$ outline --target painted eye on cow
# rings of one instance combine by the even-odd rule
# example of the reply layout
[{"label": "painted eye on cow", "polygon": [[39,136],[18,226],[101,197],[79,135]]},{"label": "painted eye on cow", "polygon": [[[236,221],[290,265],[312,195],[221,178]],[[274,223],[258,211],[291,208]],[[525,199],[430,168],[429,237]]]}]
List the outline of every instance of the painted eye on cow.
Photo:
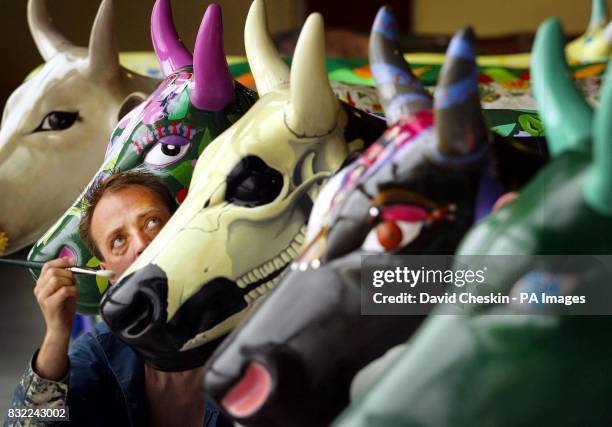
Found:
[{"label": "painted eye on cow", "polygon": [[33,132],[50,131],[55,131],[64,130],[70,128],[80,117],[78,112],[53,111],[45,116],[40,124]]},{"label": "painted eye on cow", "polygon": [[266,204],[272,202],[281,192],[283,185],[283,178],[281,173],[267,165],[263,160],[256,156],[247,156],[240,161],[233,169],[228,176],[226,181],[227,187],[225,195],[225,200],[236,205],[246,207],[254,207]]},{"label": "painted eye on cow", "polygon": [[185,156],[190,147],[190,141],[182,136],[174,135],[169,135],[160,139],[151,149],[147,154],[144,161],[147,165],[160,168],[162,167],[166,167],[177,162]]},{"label": "painted eye on cow", "polygon": [[392,252],[407,245],[416,239],[419,235],[423,226],[423,222],[412,222],[396,220],[384,220],[376,225],[368,234],[362,245],[362,249],[369,252]]}]

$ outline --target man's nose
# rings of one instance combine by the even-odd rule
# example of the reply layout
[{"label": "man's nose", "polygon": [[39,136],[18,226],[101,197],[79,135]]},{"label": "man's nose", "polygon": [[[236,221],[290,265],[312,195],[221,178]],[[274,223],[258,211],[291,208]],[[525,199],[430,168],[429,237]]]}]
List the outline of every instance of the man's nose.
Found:
[{"label": "man's nose", "polygon": [[140,230],[134,233],[133,240],[134,250],[137,256],[140,256],[152,240],[148,234]]}]

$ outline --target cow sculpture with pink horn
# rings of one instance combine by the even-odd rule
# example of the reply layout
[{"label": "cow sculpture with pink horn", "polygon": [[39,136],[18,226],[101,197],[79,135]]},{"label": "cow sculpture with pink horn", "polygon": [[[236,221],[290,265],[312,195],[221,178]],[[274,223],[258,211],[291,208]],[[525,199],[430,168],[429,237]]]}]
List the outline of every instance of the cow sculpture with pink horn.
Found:
[{"label": "cow sculpture with pink horn", "polygon": [[113,21],[114,0],[102,0],[92,28],[88,48],[78,47],[67,40],[53,24],[47,10],[47,0],[29,0],[28,5],[28,23],[36,45],[46,63],[37,73],[13,92],[5,106],[0,133],[0,245],[3,232],[8,240],[7,254],[13,253],[37,240],[71,204],[102,163],[109,136],[121,117],[154,90],[159,81],[135,74],[119,65],[119,56]]},{"label": "cow sculpture with pink horn", "polygon": [[[105,160],[92,182],[103,179],[111,172],[144,169],[156,173],[180,203],[185,198],[196,160],[211,141],[244,114],[256,100],[255,93],[233,81],[224,53],[221,8],[215,4],[210,5],[205,13],[197,36],[193,58],[181,42],[173,25],[169,0],[157,0],[152,12],[152,37],[155,50],[165,76],[158,88],[141,104],[122,119],[112,134]],[[73,205],[47,233],[36,243],[29,256],[30,260],[45,261],[64,255],[76,258],[77,264],[96,268],[100,262],[78,236],[78,227],[84,198],[79,197]],[[82,313],[97,313],[100,297],[109,284],[106,278],[81,275],[76,277],[79,291],[78,310]]]},{"label": "cow sculpture with pink horn", "polygon": [[275,286],[300,249],[310,211],[322,185],[363,147],[372,143],[384,129],[384,121],[356,110],[338,101],[330,86],[325,65],[323,21],[319,13],[309,16],[301,32],[290,70],[279,55],[268,32],[263,0],[255,0],[251,6],[245,26],[245,46],[260,98],[246,114],[220,136],[201,154],[185,201],[160,233],[119,281],[107,291],[101,305],[102,315],[117,336],[137,350],[150,365],[163,370],[183,370],[202,365],[224,336],[243,319],[262,296]]}]

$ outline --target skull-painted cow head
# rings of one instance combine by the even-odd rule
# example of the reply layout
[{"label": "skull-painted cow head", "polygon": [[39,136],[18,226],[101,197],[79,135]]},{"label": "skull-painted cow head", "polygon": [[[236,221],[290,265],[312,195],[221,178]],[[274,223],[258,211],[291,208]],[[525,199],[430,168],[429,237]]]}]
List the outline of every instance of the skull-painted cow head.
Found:
[{"label": "skull-painted cow head", "polygon": [[[214,141],[200,156],[187,198],[157,237],[117,284],[111,287],[101,303],[102,315],[116,334],[139,351],[149,364],[163,370],[180,370],[203,364],[216,345],[280,279],[282,274],[300,250],[313,201],[323,183],[344,164],[349,154],[365,142],[350,135],[355,131],[349,125],[360,114],[341,105],[331,90],[325,66],[323,23],[320,14],[313,14],[307,19],[299,39],[291,69],[281,59],[268,34],[263,1],[257,0],[252,3],[246,22],[245,37],[246,52],[261,98],[241,119]],[[371,117],[377,127],[382,120]]]},{"label": "skull-painted cow head", "polygon": [[468,29],[457,32],[448,49],[446,61],[433,99],[414,76],[399,49],[397,24],[388,8],[382,8],[377,15],[370,38],[370,61],[380,98],[385,109],[389,127],[383,136],[358,159],[335,176],[323,190],[313,209],[305,246],[293,269],[248,320],[226,340],[210,359],[204,381],[206,392],[242,424],[253,426],[294,426],[327,425],[348,403],[351,380],[358,370],[394,345],[406,340],[422,321],[423,316],[361,316],[361,257],[367,254],[388,254],[377,258],[383,268],[392,270],[404,261],[390,255],[452,254],[481,209],[491,210],[491,200],[502,193],[503,187],[496,164],[497,149],[508,142],[500,140],[494,142],[484,121],[479,102],[473,33]]},{"label": "skull-painted cow head", "polygon": [[[454,426],[492,425],[497,426],[538,425],[548,426],[605,425],[612,415],[608,397],[612,391],[612,374],[608,368],[612,346],[607,338],[612,324],[611,316],[584,316],[600,301],[608,310],[611,292],[609,257],[600,264],[593,262],[597,255],[612,254],[612,75],[608,69],[598,110],[594,113],[571,81],[563,53],[564,37],[558,21],[551,19],[541,25],[535,40],[531,73],[539,112],[545,125],[552,156],[551,161],[524,189],[516,200],[475,226],[460,245],[458,255],[497,255],[502,262],[484,261],[488,267],[486,293],[512,295],[514,291],[537,295],[539,303],[525,304],[511,303],[504,308],[524,315],[499,315],[500,305],[490,304],[473,307],[474,311],[490,315],[432,316],[379,383],[334,425],[338,427],[358,427],[371,425],[372,418],[382,427],[443,424],[450,419]],[[584,297],[586,304],[542,304],[541,293],[562,297]],[[583,263],[576,255],[590,255],[591,262]],[[473,258],[470,267],[479,268],[480,258]]]},{"label": "skull-painted cow head", "polygon": [[[256,100],[255,94],[238,83],[234,85],[224,53],[220,6],[213,4],[209,6],[203,18],[198,34],[193,57],[180,41],[173,25],[169,0],[157,0],[152,13],[152,38],[156,53],[166,77],[155,91],[141,104],[129,113],[119,124],[112,135],[104,163],[92,182],[102,179],[113,171],[124,171],[134,169],[146,169],[158,175],[180,202],[185,198],[197,158],[211,141],[239,118]],[[97,266],[100,262],[78,236],[78,228],[83,202],[81,196],[68,211],[41,239],[33,248],[30,254],[30,260],[45,261],[66,255],[76,258],[78,265]],[[76,280],[79,291],[78,310],[85,313],[97,313],[100,297],[109,284],[106,278],[79,275]]]},{"label": "skull-painted cow head", "polygon": [[47,11],[46,0],[30,0],[28,4],[28,23],[38,49],[46,62],[38,72],[14,91],[5,106],[0,134],[0,234],[5,233],[8,239],[7,253],[12,253],[32,243],[43,234],[74,200],[101,164],[109,136],[120,118],[154,89],[158,81],[136,75],[120,66],[113,24],[113,0],[103,0],[92,28],[88,49],[74,46],[53,26]]}]

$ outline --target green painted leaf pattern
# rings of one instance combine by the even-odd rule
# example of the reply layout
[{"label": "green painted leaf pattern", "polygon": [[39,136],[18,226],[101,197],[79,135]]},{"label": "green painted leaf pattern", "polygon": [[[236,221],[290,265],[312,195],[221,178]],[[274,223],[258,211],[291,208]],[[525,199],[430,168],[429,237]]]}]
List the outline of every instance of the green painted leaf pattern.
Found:
[{"label": "green painted leaf pattern", "polygon": [[168,120],[180,120],[186,117],[190,103],[189,98],[189,92],[187,87],[181,94],[179,99],[175,102],[171,111],[168,111]]},{"label": "green painted leaf pattern", "polygon": [[518,117],[519,124],[524,131],[529,133],[532,136],[544,136],[544,130],[542,122],[539,118],[534,115],[528,114],[523,114]]}]

